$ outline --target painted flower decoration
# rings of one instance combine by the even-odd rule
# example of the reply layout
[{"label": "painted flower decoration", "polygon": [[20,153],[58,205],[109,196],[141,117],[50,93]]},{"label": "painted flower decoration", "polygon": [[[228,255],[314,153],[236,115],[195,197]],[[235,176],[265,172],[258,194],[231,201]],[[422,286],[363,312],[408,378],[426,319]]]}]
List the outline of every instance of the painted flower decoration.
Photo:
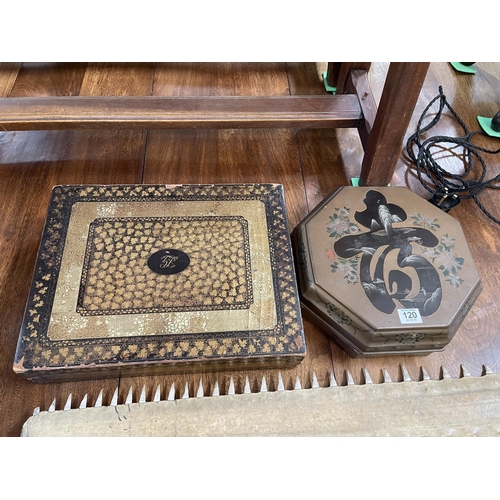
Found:
[{"label": "painted flower decoration", "polygon": [[358,271],[357,273],[358,259],[356,258],[345,259],[339,258],[341,259],[337,260],[330,266],[333,273],[337,273],[341,275],[350,284],[354,284],[358,282]]},{"label": "painted flower decoration", "polygon": [[359,227],[349,219],[349,208],[345,207],[340,208],[335,208],[335,213],[331,216],[329,218],[327,225],[327,231],[330,237],[334,237],[336,238],[348,234],[353,234],[359,232]]},{"label": "painted flower decoration", "polygon": [[422,253],[427,258],[431,260],[436,265],[443,275],[446,281],[456,288],[462,284],[464,280],[460,276],[460,272],[463,268],[464,262],[464,258],[457,256],[455,252],[455,239],[451,238],[448,234],[444,234],[441,238],[438,247],[431,249],[423,249]]},{"label": "painted flower decoration", "polygon": [[410,217],[414,220],[413,224],[419,226],[430,229],[430,230],[435,231],[436,231],[436,229],[442,227],[438,224],[438,220],[437,218],[431,219],[428,217],[424,216],[420,214],[415,214]]}]

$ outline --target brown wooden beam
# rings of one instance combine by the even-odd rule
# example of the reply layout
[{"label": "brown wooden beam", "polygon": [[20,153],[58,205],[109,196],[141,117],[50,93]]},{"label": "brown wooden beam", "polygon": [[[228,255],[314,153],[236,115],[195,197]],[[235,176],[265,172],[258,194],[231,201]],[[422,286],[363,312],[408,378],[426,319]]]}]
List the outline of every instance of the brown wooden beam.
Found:
[{"label": "brown wooden beam", "polygon": [[341,66],[342,63],[336,62],[328,62],[327,65],[327,73],[326,77],[327,83],[330,87],[336,87],[338,80],[339,75]]},{"label": "brown wooden beam", "polygon": [[319,128],[358,127],[362,116],[358,98],[354,95],[338,96],[288,96],[266,97],[68,97],[0,98],[0,130],[8,131],[19,130],[111,129],[228,128]]},{"label": "brown wooden beam", "polygon": [[366,71],[358,70],[353,70],[350,73],[346,81],[345,89],[347,93],[354,94],[358,97],[362,112],[363,118],[358,128],[359,135],[364,149],[366,151],[369,137],[374,125],[377,113],[377,105],[368,80],[368,75]]},{"label": "brown wooden beam", "polygon": [[380,186],[386,185],[390,182],[402,152],[404,137],[412,115],[428,70],[429,63],[405,63],[397,62],[390,65],[375,120],[366,145],[359,182],[361,186],[369,185]]},{"label": "brown wooden beam", "polygon": [[351,71],[358,70],[368,72],[371,66],[371,62],[344,62],[340,63],[336,62],[335,63],[329,62],[327,66],[327,83],[331,86],[336,88],[336,94],[338,95],[347,93],[351,93],[346,86]]}]

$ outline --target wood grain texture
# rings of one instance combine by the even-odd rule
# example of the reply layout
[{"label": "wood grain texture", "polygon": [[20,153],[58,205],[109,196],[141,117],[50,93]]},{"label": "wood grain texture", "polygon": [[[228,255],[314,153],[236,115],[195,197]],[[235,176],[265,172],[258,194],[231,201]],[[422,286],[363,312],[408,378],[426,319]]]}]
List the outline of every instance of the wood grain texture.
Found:
[{"label": "wood grain texture", "polygon": [[338,81],[342,63],[336,62],[328,62],[327,65],[327,73],[326,78],[328,85],[332,87],[336,87]]},{"label": "wood grain texture", "polygon": [[54,96],[74,96],[79,94],[83,78],[87,67],[87,63],[23,63],[21,67],[13,88],[9,97],[31,97]]},{"label": "wood grain texture", "polygon": [[[486,217],[472,200],[463,201],[455,208],[450,211],[451,215],[460,221],[483,284],[483,291],[451,343],[443,353],[434,355],[427,362],[436,373],[438,363],[447,363],[451,368],[450,372],[454,377],[458,373],[457,362],[461,359],[471,372],[477,374],[481,372],[482,364],[486,364],[498,374],[500,368],[499,355],[500,341],[498,333],[499,323],[496,317],[496,297],[499,284],[498,265],[498,238],[500,234],[500,227]],[[449,64],[443,63],[431,65],[418,102],[409,125],[406,136],[414,132],[417,122],[428,103],[436,96],[440,85],[452,106],[470,130],[478,130],[477,115],[492,116],[500,109],[500,69],[498,63],[477,63],[477,75],[458,74]],[[394,180],[401,185],[406,185],[423,196],[430,197],[416,178],[414,165],[408,163],[403,156],[399,159]],[[462,136],[463,131],[456,121],[447,113],[436,127],[427,133],[425,137],[435,135]],[[500,218],[498,207],[498,190],[486,190],[480,196],[481,201],[496,217]],[[450,171],[459,171],[463,166],[458,160],[459,152],[445,151],[439,161],[444,168]],[[486,178],[492,178],[500,173],[500,169],[495,156],[484,155],[488,170]],[[498,139],[478,137],[476,143],[491,149],[498,149]],[[472,175],[477,176],[479,171],[475,170]]]},{"label": "wood grain texture", "polygon": [[[328,176],[332,170],[343,172],[344,170],[345,175],[341,174],[349,185],[351,177],[359,177],[364,153],[363,147],[358,130],[350,128],[337,129],[329,130],[324,134],[320,132],[320,137],[331,135],[332,145],[326,140],[316,150],[322,152],[321,156],[325,161],[320,168],[324,171],[324,174]],[[380,101],[389,66],[388,62],[378,62],[371,64],[368,74],[368,82],[377,106]],[[296,91],[291,85],[292,92],[302,93],[307,94],[308,90],[307,86],[298,87]],[[315,132],[303,131],[298,131],[298,137],[302,136],[315,137]],[[328,191],[332,190],[336,184],[324,179]],[[326,70],[326,63],[317,63],[319,72]],[[323,197],[318,197],[309,208],[312,209]],[[315,198],[312,192],[308,199],[314,200]],[[295,72],[300,72],[300,64],[296,64],[299,66]],[[316,88],[311,82],[311,89]],[[315,94],[315,89],[310,91]],[[330,154],[335,155],[330,158]]]},{"label": "wood grain texture", "polygon": [[[374,382],[383,382],[383,369],[386,368],[392,380],[403,380],[401,365],[405,364],[412,378],[417,380],[422,378],[422,366],[434,380],[440,377],[443,365],[453,377],[458,377],[462,363],[475,375],[481,374],[484,363],[498,373],[498,337],[495,332],[499,328],[493,312],[495,289],[498,285],[498,276],[486,270],[498,267],[498,254],[494,245],[499,231],[498,226],[486,218],[477,208],[469,203],[466,207],[462,204],[450,213],[460,220],[484,286],[482,294],[452,341],[443,352],[424,357],[388,356],[370,359],[349,357],[335,342],[331,341],[332,356],[336,379],[340,383],[347,384],[347,369],[356,383],[364,383],[363,368],[368,369]],[[409,134],[413,132],[419,117],[426,105],[437,93],[439,84],[443,85],[445,93],[453,99],[457,93],[462,95],[465,102],[458,100],[456,109],[465,119],[471,130],[477,129],[475,114],[492,112],[500,101],[495,83],[500,74],[498,64],[485,65],[485,71],[478,84],[471,76],[462,81],[466,88],[461,89],[462,75],[456,75],[446,63],[433,63],[428,73],[398,156],[396,172],[390,184],[406,186],[422,195],[427,196],[403,154],[403,147]],[[309,210],[313,209],[331,191],[343,185],[349,185],[349,180],[342,171],[347,171],[347,177],[359,175],[359,162],[364,150],[359,137],[350,129],[327,131],[298,131],[298,138]],[[389,66],[385,62],[372,65],[369,75],[370,85],[378,104]],[[444,119],[439,133],[455,134],[459,129],[453,121]],[[496,193],[483,193],[485,204],[494,210]],[[491,176],[498,174],[498,169],[490,161]],[[482,88],[486,88],[485,94],[480,93]]]},{"label": "wood grain texture", "polygon": [[[51,190],[54,185],[82,183],[136,183],[141,181],[146,138],[144,132],[47,132],[33,132],[1,133],[0,138],[0,200],[2,216],[0,223],[0,249],[5,257],[0,262],[0,313],[3,319],[0,328],[0,436],[18,436],[20,432],[20,420],[30,415],[37,405],[47,409],[56,397],[56,408],[62,408],[69,394],[73,392],[74,400],[80,401],[87,392],[90,405],[94,404],[102,387],[104,389],[103,402],[109,404],[114,389],[118,384],[118,379],[106,381],[80,382],[40,385],[29,382],[14,374],[12,364],[16,345]],[[76,95],[91,91],[85,86],[77,86],[75,82],[83,82],[85,78],[68,77],[69,69],[64,66],[62,80],[55,78],[48,79],[41,94],[46,95]],[[150,81],[145,88],[128,84],[127,78],[122,78],[120,90],[136,95],[147,94],[150,90]],[[30,85],[28,71],[22,76],[23,87],[33,89],[39,84],[39,72],[35,71]],[[12,93],[22,93],[15,83]]]},{"label": "wood grain texture", "polygon": [[184,97],[195,96],[284,96],[289,95],[285,63],[274,62],[266,63],[206,63],[155,63],[155,77],[153,95],[158,96]]},{"label": "wood grain texture", "polygon": [[152,88],[154,73],[154,63],[89,63],[88,69],[85,73],[79,95],[84,96],[148,96],[152,94]]},{"label": "wood grain texture", "polygon": [[323,74],[326,69],[326,63],[311,63],[286,63],[290,93],[293,95],[329,95],[325,88],[323,80]]},{"label": "wood grain texture", "polygon": [[357,127],[361,119],[361,111],[358,100],[354,95],[344,96],[315,97],[282,96],[264,97],[175,97],[171,98],[159,97],[128,97],[12,98],[0,99],[0,128],[6,131],[20,130],[119,129],[135,129],[226,128],[316,128]]},{"label": "wood grain texture", "polygon": [[376,118],[377,112],[377,105],[375,101],[374,93],[370,87],[367,71],[359,70],[353,70],[348,76],[344,85],[346,92],[357,95],[362,111],[363,119],[358,128],[359,137],[363,145],[363,148],[366,150],[371,131],[372,132]]},{"label": "wood grain texture", "polygon": [[[288,212],[290,228],[294,227],[307,213],[300,162],[294,130],[281,129],[271,130],[266,129],[244,130],[229,129],[225,130],[191,130],[153,131],[149,136],[145,174],[145,183],[192,183],[273,182],[283,184]],[[288,92],[288,80],[284,64],[265,65],[257,71],[255,65],[237,64],[187,65],[158,65],[155,75],[155,95],[179,95],[181,87],[183,96],[213,95],[282,96]],[[251,383],[251,391],[257,392],[264,376],[269,390],[277,389],[279,381],[277,371],[264,370],[238,371],[239,372],[193,375],[168,376],[154,379],[153,387],[159,383],[168,391],[174,381],[181,398],[187,383],[190,396],[196,395],[201,377],[206,393],[211,393],[217,381],[221,395],[228,393],[232,375],[235,392],[243,392],[247,375]],[[322,354],[328,351],[328,341],[321,332],[312,330],[306,339],[308,354],[299,367],[282,371],[282,379],[285,387],[292,388],[298,375],[310,385],[311,369],[325,375],[331,368],[331,360]],[[136,393],[148,381],[142,377],[133,381]],[[201,80],[208,82],[212,87],[198,85]]]},{"label": "wood grain texture", "polygon": [[[12,373],[12,363],[51,187],[60,183],[133,183],[278,182],[284,184],[291,229],[332,190],[349,183],[349,177],[359,175],[364,148],[355,129],[323,129],[189,130],[158,131],[64,131],[10,132],[0,133],[0,252],[0,315],[0,436],[19,436],[22,424],[37,405],[44,411],[57,397],[57,408],[62,408],[70,391],[74,396],[73,408],[87,392],[93,405],[103,387],[104,405],[110,401],[115,389],[119,384],[119,403],[124,403],[131,385],[134,389],[133,401],[138,401],[142,387],[146,384],[149,400],[159,383],[163,400],[167,397],[172,384],[176,383],[176,398],[182,398],[187,383],[189,396],[196,396],[201,377],[205,393],[210,395],[217,383],[221,394],[229,392],[232,376],[235,392],[243,392],[247,375],[253,392],[257,392],[265,375],[269,390],[277,389],[278,372],[266,370],[174,375],[158,377],[131,377],[118,380],[37,385],[23,380]],[[384,368],[393,380],[403,380],[403,363],[414,380],[422,379],[422,366],[433,380],[442,376],[442,365],[454,379],[459,376],[461,363],[474,375],[480,375],[484,364],[500,374],[500,341],[496,298],[499,287],[499,226],[489,220],[473,202],[463,202],[449,213],[460,221],[483,283],[483,292],[452,341],[443,352],[423,357],[386,356],[372,359],[350,358],[328,335],[305,318],[304,325],[309,354],[300,367],[282,372],[284,386],[291,390],[298,375],[304,387],[311,386],[313,370],[321,386],[328,386],[328,375],[333,366],[337,382],[344,385],[348,383],[348,371],[356,383],[364,383],[363,368],[367,368],[374,383],[382,382]],[[320,76],[327,63],[272,63],[256,71],[256,65],[234,64],[180,64],[160,63],[135,66],[98,63],[86,65],[83,76],[80,68],[65,64],[50,68],[50,78],[38,69],[23,67],[9,94],[16,96],[112,95],[117,96],[210,96],[243,95],[252,96],[325,95]],[[476,76],[457,74],[448,63],[431,63],[398,156],[396,172],[390,184],[406,186],[423,196],[427,195],[403,153],[404,143],[426,105],[437,93],[440,84],[455,109],[472,130],[478,129],[476,115],[493,115],[500,107],[500,65],[496,63],[478,63]],[[387,73],[388,63],[372,63],[368,76],[375,102],[379,103]],[[498,192],[481,193],[482,202],[498,217]],[[432,133],[455,134],[460,130],[452,119],[446,117]],[[500,173],[496,157],[487,158],[489,177]],[[451,154],[444,163],[451,168],[459,168]],[[498,140],[483,138],[480,142],[495,148]]]},{"label": "wood grain texture", "polygon": [[389,69],[375,120],[365,147],[365,154],[360,175],[360,185],[376,185],[383,186],[388,184],[394,172],[401,149],[401,144],[420,93],[428,68],[428,63],[391,63]]},{"label": "wood grain texture", "polygon": [[351,93],[350,89],[348,89],[348,80],[349,80],[351,71],[363,71],[368,74],[371,66],[371,62],[343,62],[345,63],[340,63],[340,67],[338,73],[336,84],[336,94],[341,95],[339,94]]},{"label": "wood grain texture", "polygon": [[[345,369],[350,370],[356,383],[363,383],[362,367],[366,367],[375,381],[383,381],[382,369],[386,367],[393,380],[402,380],[401,364],[405,364],[412,378],[422,378],[422,366],[434,380],[440,376],[443,365],[452,377],[458,377],[463,363],[473,375],[481,375],[485,363],[496,373],[500,372],[499,354],[499,322],[496,316],[496,291],[499,285],[498,268],[498,238],[500,234],[500,227],[488,219],[472,201],[464,201],[450,212],[461,224],[483,284],[483,291],[451,342],[444,351],[423,357],[389,356],[374,359],[350,358],[332,341],[332,353],[337,377],[345,377]],[[416,124],[426,106],[438,93],[438,88],[440,84],[456,112],[463,118],[470,130],[478,130],[476,116],[485,113],[492,113],[500,107],[500,95],[497,83],[500,76],[500,66],[496,63],[477,63],[478,73],[474,76],[457,74],[448,63],[432,63],[423,85],[421,93],[407,129],[391,185],[405,186],[424,197],[429,196],[416,177],[414,167],[406,160],[403,150],[408,136],[415,131]],[[450,116],[444,116],[439,125],[426,135],[460,135],[464,132]],[[488,191],[481,195],[482,200],[498,216],[498,191]],[[339,145],[344,161],[355,161],[356,149],[349,149],[349,143],[341,140]],[[495,157],[487,157],[488,179],[500,173]],[[458,168],[456,160],[448,152],[441,165],[452,170]],[[497,140],[489,138],[480,142],[490,148],[498,147]],[[372,85],[374,92],[380,92],[380,79]],[[385,67],[376,67],[379,77],[383,76]],[[327,194],[327,188],[317,194],[317,199]],[[369,76],[373,77],[373,66]],[[349,130],[339,131],[348,134]]]},{"label": "wood grain texture", "polygon": [[19,72],[21,68],[21,63],[0,63],[0,98],[7,97],[9,96],[13,86],[16,81]]}]

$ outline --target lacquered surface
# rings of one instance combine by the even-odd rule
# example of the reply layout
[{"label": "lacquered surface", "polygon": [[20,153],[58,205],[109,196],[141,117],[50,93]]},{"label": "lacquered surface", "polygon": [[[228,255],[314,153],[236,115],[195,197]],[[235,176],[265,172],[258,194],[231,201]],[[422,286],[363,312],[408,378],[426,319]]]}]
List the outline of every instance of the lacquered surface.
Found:
[{"label": "lacquered surface", "polygon": [[[73,408],[88,393],[89,404],[94,404],[102,388],[104,404],[109,404],[115,388],[119,386],[119,402],[124,402],[131,386],[136,397],[146,383],[147,398],[151,400],[159,382],[164,399],[174,381],[180,398],[187,383],[190,395],[196,395],[201,375],[152,376],[40,385],[25,381],[13,373],[12,364],[51,190],[57,184],[207,183],[260,182],[283,184],[291,230],[333,189],[348,184],[350,177],[360,174],[363,147],[355,129],[323,129],[189,130],[162,131],[60,131],[6,132],[0,133],[0,316],[0,435],[19,436],[23,423],[38,405],[45,411],[56,397],[56,408],[62,408],[69,394],[73,393]],[[110,95],[156,96],[239,95],[326,95],[320,77],[327,63],[205,64],[144,63],[132,65],[88,64],[0,65],[0,96]],[[419,380],[422,366],[433,380],[439,378],[443,365],[452,377],[459,377],[462,363],[474,375],[480,375],[484,364],[500,374],[500,342],[496,297],[500,284],[498,246],[500,228],[484,216],[474,203],[463,202],[450,213],[460,221],[483,284],[484,290],[451,343],[443,352],[423,357],[386,356],[371,360],[352,359],[321,330],[305,319],[304,323],[308,352],[306,359],[296,368],[282,372],[285,387],[291,390],[298,375],[303,387],[311,387],[313,370],[321,386],[329,384],[329,372],[333,370],[339,384],[347,384],[347,369],[356,383],[364,383],[362,368],[368,369],[375,384],[382,381],[382,369],[386,369],[392,380],[402,380],[401,362],[405,364],[411,377]],[[417,118],[441,86],[456,110],[472,129],[477,129],[476,115],[493,116],[500,106],[500,64],[478,62],[476,75],[457,74],[448,63],[432,62],[407,133],[413,132]],[[245,377],[249,375],[251,391],[257,391],[265,374],[270,391],[278,386],[278,372],[258,370],[201,374],[206,393],[210,393],[217,382],[222,394],[227,393],[232,373],[236,392],[243,392]],[[391,185],[405,185],[419,194],[427,194],[402,155]],[[378,63],[371,66],[369,80],[378,102],[388,65]],[[481,193],[482,202],[498,216],[498,192]],[[461,133],[453,119],[444,118],[439,126],[439,134]],[[498,161],[487,157],[491,177],[499,173]],[[498,146],[498,140],[482,139],[477,142],[493,148]]]}]

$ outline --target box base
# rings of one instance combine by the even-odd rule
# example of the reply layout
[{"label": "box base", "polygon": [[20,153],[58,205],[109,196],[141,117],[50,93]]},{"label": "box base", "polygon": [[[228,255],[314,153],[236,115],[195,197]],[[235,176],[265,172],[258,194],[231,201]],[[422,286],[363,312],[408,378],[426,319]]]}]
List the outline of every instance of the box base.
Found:
[{"label": "box base", "polygon": [[314,323],[323,330],[352,358],[370,358],[391,355],[414,356],[426,356],[435,352],[441,352],[445,348],[429,350],[418,350],[420,349],[405,350],[395,349],[391,350],[363,351],[361,349],[338,332],[328,323],[321,318],[316,314],[302,302],[301,303],[302,313],[303,317],[308,319]]},{"label": "box base", "polygon": [[256,370],[291,369],[300,364],[304,357],[301,355],[296,357],[270,358],[265,357],[233,360],[225,360],[218,362],[198,362],[194,371],[193,363],[189,361],[166,365],[154,363],[120,367],[112,366],[103,366],[78,369],[65,367],[34,371],[13,368],[16,373],[33,382],[43,384],[87,380],[108,379],[120,377],[153,376],[186,374],[195,372],[204,373],[214,373],[237,370]]}]

